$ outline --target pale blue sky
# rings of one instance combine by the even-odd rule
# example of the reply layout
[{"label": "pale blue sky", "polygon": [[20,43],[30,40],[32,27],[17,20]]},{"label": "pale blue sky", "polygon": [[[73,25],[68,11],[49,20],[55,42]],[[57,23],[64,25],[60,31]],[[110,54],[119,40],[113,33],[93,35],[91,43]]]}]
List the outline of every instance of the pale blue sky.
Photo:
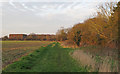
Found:
[{"label": "pale blue sky", "polygon": [[[2,14],[0,14],[2,17],[2,36],[7,35],[11,33],[24,33],[28,34],[30,33],[34,33],[55,34],[59,28],[60,29],[62,27],[67,28],[71,27],[75,24],[81,22],[82,22],[86,19],[90,17],[96,13],[96,6],[100,4],[102,2],[93,2],[96,0],[91,0],[91,2],[87,2],[87,0],[86,1],[76,2],[13,2],[11,1],[2,3],[2,6],[0,6],[2,9]],[[103,1],[102,3],[104,3]]]}]

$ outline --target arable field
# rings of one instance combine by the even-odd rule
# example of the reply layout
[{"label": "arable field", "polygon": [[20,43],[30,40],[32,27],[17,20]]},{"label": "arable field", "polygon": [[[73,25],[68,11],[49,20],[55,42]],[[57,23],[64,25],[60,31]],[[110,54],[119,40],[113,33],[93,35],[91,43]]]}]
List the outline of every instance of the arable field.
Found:
[{"label": "arable field", "polygon": [[11,64],[13,62],[17,60],[19,60],[19,58],[28,54],[29,53],[30,53],[39,48],[42,46],[45,46],[53,42],[45,41],[2,41],[2,66],[3,68],[9,64]]}]

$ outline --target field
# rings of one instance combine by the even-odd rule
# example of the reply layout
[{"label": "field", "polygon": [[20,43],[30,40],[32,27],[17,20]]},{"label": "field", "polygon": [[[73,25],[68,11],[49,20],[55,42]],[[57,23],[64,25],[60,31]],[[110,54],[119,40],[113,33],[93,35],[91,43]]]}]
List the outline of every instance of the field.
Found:
[{"label": "field", "polygon": [[107,48],[96,46],[91,46],[76,48],[70,48],[63,46],[64,44],[56,42],[40,41],[3,41],[2,44],[3,48],[2,49],[3,70],[3,72],[118,72],[118,50],[116,49]]},{"label": "field", "polygon": [[18,60],[19,60],[19,58],[28,54],[29,53],[30,53],[39,48],[42,46],[45,46],[51,43],[52,42],[42,41],[2,41],[2,66],[3,68],[9,64],[10,64],[15,61]]},{"label": "field", "polygon": [[89,71],[89,68],[83,67],[78,64],[69,54],[69,53],[73,51],[73,49],[67,48],[62,48],[59,43],[55,43],[51,44],[45,47],[42,47],[36,50],[32,53],[27,56],[22,57],[21,60],[10,65],[2,71],[7,72],[85,72]]}]

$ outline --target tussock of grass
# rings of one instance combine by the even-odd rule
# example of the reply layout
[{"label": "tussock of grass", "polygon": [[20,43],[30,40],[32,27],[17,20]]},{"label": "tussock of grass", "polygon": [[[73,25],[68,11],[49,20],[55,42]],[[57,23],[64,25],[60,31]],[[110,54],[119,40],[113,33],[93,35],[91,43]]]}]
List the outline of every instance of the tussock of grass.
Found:
[{"label": "tussock of grass", "polygon": [[[118,50],[114,48],[103,47],[99,46],[86,46],[88,47],[83,47],[77,48],[76,52],[77,51],[82,51],[89,56],[90,56],[90,58],[94,60],[94,62],[93,66],[96,66],[92,69],[94,69],[94,71],[103,72],[118,72],[118,58],[117,60],[118,56]],[[81,52],[78,52],[78,54],[81,54]],[[84,57],[86,56],[80,55]],[[80,60],[80,62],[82,61],[84,60]]]}]

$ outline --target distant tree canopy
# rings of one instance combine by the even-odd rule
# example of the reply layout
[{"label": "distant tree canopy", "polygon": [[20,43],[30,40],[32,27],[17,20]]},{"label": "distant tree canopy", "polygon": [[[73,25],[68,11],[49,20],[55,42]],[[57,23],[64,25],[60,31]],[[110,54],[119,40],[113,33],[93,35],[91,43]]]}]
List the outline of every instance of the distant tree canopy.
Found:
[{"label": "distant tree canopy", "polygon": [[59,41],[63,41],[67,40],[67,29],[61,28],[63,29],[58,30],[58,32],[56,34],[56,40]]},{"label": "distant tree canopy", "polygon": [[34,40],[47,41],[55,41],[56,40],[55,35],[51,35],[47,34],[48,35],[42,34],[41,35],[35,34],[30,34],[24,39],[27,40]]},{"label": "distant tree canopy", "polygon": [[3,38],[2,36],[2,40],[8,40],[8,36],[4,36]]}]

